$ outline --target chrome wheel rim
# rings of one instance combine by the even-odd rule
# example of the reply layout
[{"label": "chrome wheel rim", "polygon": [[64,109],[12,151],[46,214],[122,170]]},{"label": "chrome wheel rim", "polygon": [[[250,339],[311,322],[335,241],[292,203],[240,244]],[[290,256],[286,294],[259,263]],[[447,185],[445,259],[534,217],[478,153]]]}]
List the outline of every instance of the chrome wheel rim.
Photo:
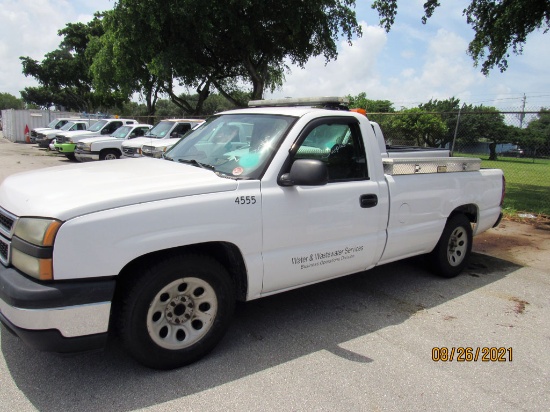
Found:
[{"label": "chrome wheel rim", "polygon": [[105,160],[116,160],[117,158],[115,154],[109,153],[105,155]]},{"label": "chrome wheel rim", "polygon": [[166,349],[175,350],[186,348],[202,339],[212,327],[218,308],[216,293],[209,283],[201,279],[190,277],[176,280],[167,285],[157,293],[150,305],[147,315],[147,329],[150,337],[158,345]]},{"label": "chrome wheel rim", "polygon": [[447,258],[450,265],[454,267],[458,266],[462,263],[466,256],[468,245],[468,240],[467,231],[462,227],[456,227],[453,231],[450,237],[447,250]]}]

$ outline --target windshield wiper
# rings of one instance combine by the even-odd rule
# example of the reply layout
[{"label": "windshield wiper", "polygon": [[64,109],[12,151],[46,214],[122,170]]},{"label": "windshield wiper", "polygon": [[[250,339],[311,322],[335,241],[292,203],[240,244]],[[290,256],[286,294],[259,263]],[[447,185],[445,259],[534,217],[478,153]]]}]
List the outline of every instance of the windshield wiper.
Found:
[{"label": "windshield wiper", "polygon": [[215,171],[217,169],[213,166],[208,164],[201,163],[194,159],[178,159],[178,162],[189,164],[193,165],[194,166],[200,167],[207,170]]}]

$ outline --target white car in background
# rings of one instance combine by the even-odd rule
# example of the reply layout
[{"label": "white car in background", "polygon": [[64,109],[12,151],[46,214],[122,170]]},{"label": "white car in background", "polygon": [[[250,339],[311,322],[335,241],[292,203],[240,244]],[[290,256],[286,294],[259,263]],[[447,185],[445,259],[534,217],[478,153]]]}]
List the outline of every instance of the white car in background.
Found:
[{"label": "white car in background", "polygon": [[204,122],[204,120],[196,119],[167,119],[159,122],[143,137],[124,142],[122,145],[122,158],[128,158],[139,157],[143,156],[142,149],[143,145],[153,146],[155,144],[159,144],[153,149],[160,152],[159,158],[169,147],[174,145],[186,133]]},{"label": "white car in background", "polygon": [[75,151],[75,158],[79,161],[112,160],[120,158],[121,154],[121,147],[123,142],[130,139],[138,138],[145,135],[153,126],[146,124],[135,124],[122,126],[109,136],[102,136],[86,138],[79,141],[76,146]]}]

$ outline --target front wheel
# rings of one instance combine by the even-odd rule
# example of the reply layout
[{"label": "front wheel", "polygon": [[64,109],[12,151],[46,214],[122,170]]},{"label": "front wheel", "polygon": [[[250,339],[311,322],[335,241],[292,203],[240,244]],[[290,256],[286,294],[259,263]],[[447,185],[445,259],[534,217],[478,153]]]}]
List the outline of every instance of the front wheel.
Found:
[{"label": "front wheel", "polygon": [[120,153],[114,150],[104,150],[106,151],[102,151],[99,156],[99,160],[115,160],[120,158]]},{"label": "front wheel", "polygon": [[134,358],[146,366],[158,369],[170,369],[180,367],[196,361],[211,351],[222,338],[230,323],[235,303],[232,282],[225,268],[215,260],[205,256],[195,255],[175,255],[153,265],[142,272],[138,279],[132,279],[133,286],[124,299],[120,320],[122,341]]},{"label": "front wheel", "polygon": [[429,256],[431,267],[435,274],[447,278],[455,277],[466,267],[471,253],[473,236],[471,224],[469,220],[465,215],[459,214],[453,216],[448,220],[438,243]]}]

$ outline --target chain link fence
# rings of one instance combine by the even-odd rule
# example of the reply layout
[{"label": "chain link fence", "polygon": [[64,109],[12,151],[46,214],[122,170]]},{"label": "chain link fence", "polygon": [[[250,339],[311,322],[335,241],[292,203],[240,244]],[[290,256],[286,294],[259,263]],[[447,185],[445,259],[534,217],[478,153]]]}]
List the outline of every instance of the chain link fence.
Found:
[{"label": "chain link fence", "polygon": [[550,113],[545,111],[504,111],[488,110],[472,112],[420,112],[372,113],[368,114],[369,119],[380,124],[388,144],[446,148],[452,151],[453,156],[474,157],[482,159],[482,168],[497,168],[503,170],[506,178],[507,190],[504,206],[506,212],[511,215],[523,214],[550,217]]}]

